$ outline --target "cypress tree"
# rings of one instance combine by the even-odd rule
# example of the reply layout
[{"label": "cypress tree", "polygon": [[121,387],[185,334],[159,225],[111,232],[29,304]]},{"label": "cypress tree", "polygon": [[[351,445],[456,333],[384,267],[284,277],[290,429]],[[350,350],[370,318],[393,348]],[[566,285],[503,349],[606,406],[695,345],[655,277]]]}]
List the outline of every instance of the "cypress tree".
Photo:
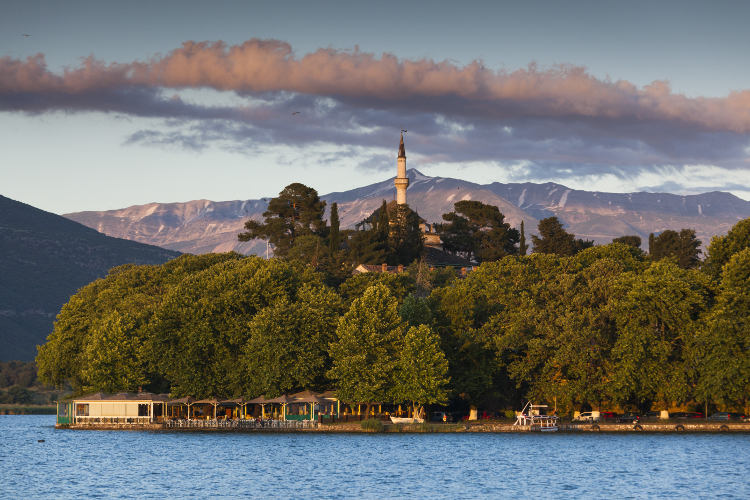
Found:
[{"label": "cypress tree", "polygon": [[519,250],[519,254],[524,257],[527,253],[528,246],[526,243],[524,227],[524,222],[523,220],[521,222],[520,231]]},{"label": "cypress tree", "polygon": [[337,203],[335,201],[331,207],[330,221],[329,244],[331,255],[335,255],[339,251],[340,245],[340,223],[338,213]]}]

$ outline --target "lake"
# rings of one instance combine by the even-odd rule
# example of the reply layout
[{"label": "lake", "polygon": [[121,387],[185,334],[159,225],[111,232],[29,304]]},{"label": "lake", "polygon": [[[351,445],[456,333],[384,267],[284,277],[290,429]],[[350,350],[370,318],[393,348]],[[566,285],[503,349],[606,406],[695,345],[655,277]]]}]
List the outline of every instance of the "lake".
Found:
[{"label": "lake", "polygon": [[244,496],[319,498],[402,498],[613,497],[707,497],[750,498],[750,434],[562,434],[256,434],[54,430],[54,415],[22,416],[0,416],[0,498],[42,497],[67,498],[84,496],[110,498],[226,498]]}]

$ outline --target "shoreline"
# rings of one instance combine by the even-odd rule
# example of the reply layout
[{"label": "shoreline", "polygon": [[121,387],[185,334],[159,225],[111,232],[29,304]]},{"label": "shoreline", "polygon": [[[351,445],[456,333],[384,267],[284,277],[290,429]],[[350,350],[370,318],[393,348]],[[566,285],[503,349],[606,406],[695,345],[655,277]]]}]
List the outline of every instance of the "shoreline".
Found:
[{"label": "shoreline", "polygon": [[[327,433],[356,434],[436,433],[537,433],[537,429],[524,428],[508,423],[490,422],[492,423],[447,423],[401,424],[384,423],[382,432],[364,429],[357,423],[318,424],[314,427],[289,429],[281,428],[232,428],[207,426],[191,428],[166,427],[163,423],[123,424],[56,424],[55,429],[80,430],[111,430],[169,432],[212,432],[235,433]],[[734,433],[750,433],[750,423],[738,422],[645,422],[637,425],[629,424],[606,423],[594,424],[567,423],[561,424],[558,433]]]}]

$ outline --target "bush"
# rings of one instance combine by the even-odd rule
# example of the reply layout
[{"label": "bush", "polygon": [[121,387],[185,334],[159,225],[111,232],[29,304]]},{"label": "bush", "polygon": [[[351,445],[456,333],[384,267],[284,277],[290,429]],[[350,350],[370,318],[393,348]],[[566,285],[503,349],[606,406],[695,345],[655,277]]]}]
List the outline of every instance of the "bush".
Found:
[{"label": "bush", "polygon": [[515,420],[516,416],[516,414],[514,410],[504,410],[504,417],[509,420]]},{"label": "bush", "polygon": [[363,430],[370,432],[384,432],[384,424],[380,420],[371,418],[361,421],[360,425]]}]

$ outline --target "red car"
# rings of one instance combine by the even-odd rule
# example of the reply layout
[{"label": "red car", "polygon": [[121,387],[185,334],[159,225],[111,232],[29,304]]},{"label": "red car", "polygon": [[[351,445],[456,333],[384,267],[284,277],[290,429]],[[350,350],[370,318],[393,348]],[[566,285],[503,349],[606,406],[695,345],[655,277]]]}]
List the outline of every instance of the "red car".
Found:
[{"label": "red car", "polygon": [[600,411],[600,420],[606,420],[613,421],[617,419],[618,415],[617,413],[609,411]]}]

